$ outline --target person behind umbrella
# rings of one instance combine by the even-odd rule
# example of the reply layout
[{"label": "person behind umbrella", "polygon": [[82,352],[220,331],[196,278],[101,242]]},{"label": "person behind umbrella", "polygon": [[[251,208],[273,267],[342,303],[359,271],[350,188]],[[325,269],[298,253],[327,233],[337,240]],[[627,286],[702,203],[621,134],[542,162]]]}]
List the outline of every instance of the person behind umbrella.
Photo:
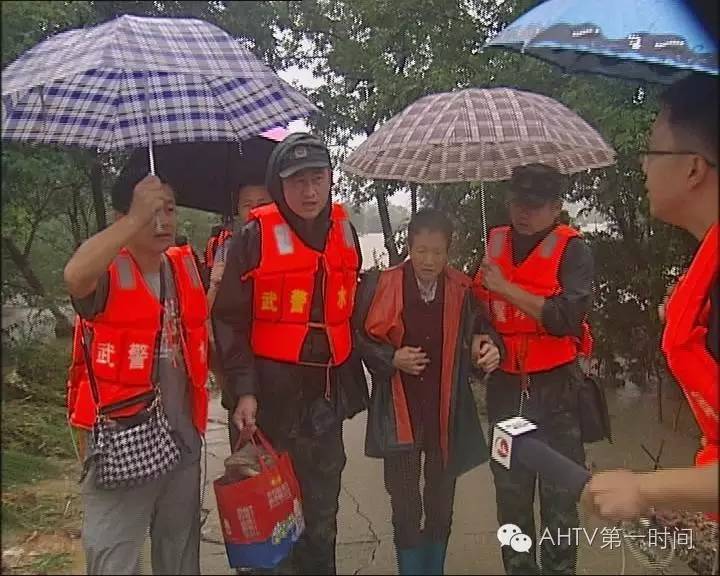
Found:
[{"label": "person behind umbrella", "polygon": [[[273,202],[265,185],[265,174],[256,174],[251,180],[241,186],[233,196],[233,204],[235,211],[236,228],[244,226],[247,221],[252,209]],[[222,226],[214,226],[205,250],[205,266],[212,271],[218,261],[215,257],[219,249],[224,247],[233,234],[233,230],[229,230]],[[217,274],[219,283],[224,268],[219,268]]]},{"label": "person behind umbrella", "polygon": [[205,258],[210,274],[210,288],[208,292],[208,302],[210,309],[212,309],[217,291],[223,275],[225,266],[224,258],[215,258],[221,248],[227,249],[227,244],[235,232],[241,228],[247,223],[251,211],[256,207],[271,203],[272,199],[264,183],[264,175],[257,174],[252,180],[241,185],[235,195],[233,204],[236,209],[235,230],[229,230],[219,226],[212,229],[213,234],[209,240]]},{"label": "person behind umbrella", "polygon": [[[489,308],[493,327],[502,335],[506,353],[499,369],[492,374],[487,386],[487,410],[491,428],[499,421],[517,415],[522,404],[522,415],[536,423],[549,446],[583,466],[585,459],[578,410],[578,388],[583,378],[578,361],[578,353],[585,330],[583,324],[591,304],[594,263],[590,250],[574,229],[558,223],[562,208],[564,180],[554,168],[539,163],[515,168],[510,183],[509,209],[511,225],[492,229],[489,234],[488,253],[475,278],[476,294]],[[535,542],[537,538],[534,519],[535,473],[521,466],[509,470],[491,461],[496,491],[498,524],[515,524]],[[576,498],[567,489],[539,480],[541,523],[554,534],[579,526]],[[564,541],[555,545],[544,542],[540,554],[543,573],[574,574],[576,566],[577,550],[574,544]],[[502,552],[505,571],[509,574],[539,574],[534,547],[527,553],[517,552],[504,545]]]},{"label": "person behind umbrella", "polygon": [[718,79],[713,76],[695,75],[679,81],[664,93],[660,111],[654,123],[647,150],[642,153],[642,166],[645,174],[651,215],[688,232],[701,243],[687,272],[674,287],[662,311],[665,321],[662,348],[671,372],[683,390],[702,434],[701,448],[696,455],[694,468],[679,468],[640,473],[623,470],[600,472],[594,475],[584,489],[583,502],[600,516],[611,519],[633,519],[648,513],[652,509],[702,511],[717,514],[719,506],[718,477],[718,460],[720,393],[718,374],[720,331],[720,287],[718,277]]},{"label": "person behind umbrella", "polygon": [[361,255],[357,235],[343,207],[330,201],[332,174],[328,149],[321,139],[306,133],[295,133],[277,145],[268,163],[266,183],[274,202],[251,211],[250,222],[230,241],[225,270],[213,308],[214,331],[226,384],[236,399],[233,420],[245,437],[260,427],[277,449],[289,451],[301,486],[306,528],[287,563],[279,568],[307,574],[334,574],[338,502],[341,475],[346,461],[342,435],[342,421],[367,407],[367,386],[359,357],[354,352],[351,325]]},{"label": "person behind umbrella", "polygon": [[[247,221],[250,211],[255,207],[272,202],[270,195],[265,185],[265,174],[268,160],[272,150],[278,141],[274,138],[260,136],[247,140],[243,146],[243,151],[239,158],[235,158],[233,167],[230,171],[237,170],[237,177],[240,183],[237,188],[232,194],[232,208],[235,219],[234,225],[235,229],[242,227]],[[220,252],[221,256],[217,258],[218,250],[225,246],[235,230],[220,225],[214,227],[208,240],[205,253],[205,265],[209,275],[217,261],[224,263],[224,252]],[[220,267],[216,275],[219,281],[224,267]],[[212,309],[212,300],[209,305]]]},{"label": "person behind umbrella", "polygon": [[[76,335],[68,394],[69,419],[72,425],[89,431],[95,423],[96,413],[88,375],[94,376],[102,407],[122,403],[152,389],[152,382],[157,383],[163,407],[182,457],[175,467],[160,477],[132,487],[110,489],[97,487],[93,438],[89,435],[82,493],[84,511],[82,535],[88,574],[141,574],[141,552],[149,530],[152,548],[152,568],[154,574],[199,574],[200,516],[200,453],[207,420],[208,400],[205,385],[207,376],[208,316],[204,289],[189,246],[175,247],[176,214],[173,189],[155,176],[138,176],[118,180],[112,191],[112,203],[117,215],[115,222],[83,243],[65,266],[64,276],[74,307],[84,323],[90,365],[86,366],[78,331]],[[137,403],[113,412],[111,416],[133,417],[145,406]]]},{"label": "person behind umbrella", "polygon": [[[237,199],[234,203],[237,209],[236,230],[238,230],[247,223],[251,210],[259,206],[271,203],[272,199],[264,184],[264,177],[261,182],[257,175],[255,179],[241,186],[236,195]],[[227,389],[222,375],[219,371],[216,375],[219,379],[222,391],[222,405],[228,412],[228,426],[230,446],[233,451],[239,437],[239,432],[233,420],[232,415],[237,399],[232,390]],[[222,280],[225,268],[224,258],[219,258],[214,260],[210,274],[210,282],[208,292],[208,306],[211,311],[214,305],[218,289]],[[216,243],[216,251],[220,249],[227,250],[229,240],[232,238],[233,232],[223,229]]]},{"label": "person behind umbrella", "polygon": [[[413,215],[408,226],[409,261],[381,272],[369,272],[364,276],[358,298],[357,345],[374,381],[366,435],[366,455],[384,458],[385,485],[391,499],[394,536],[399,574],[442,574],[451,526],[456,476],[487,460],[487,449],[469,382],[472,348],[474,364],[489,372],[498,367],[502,343],[499,337],[479,314],[471,289],[471,279],[448,265],[448,253],[452,238],[452,224],[442,212],[426,208]],[[421,458],[425,453],[423,497],[420,492]],[[420,526],[424,509],[425,515],[424,531]]]}]

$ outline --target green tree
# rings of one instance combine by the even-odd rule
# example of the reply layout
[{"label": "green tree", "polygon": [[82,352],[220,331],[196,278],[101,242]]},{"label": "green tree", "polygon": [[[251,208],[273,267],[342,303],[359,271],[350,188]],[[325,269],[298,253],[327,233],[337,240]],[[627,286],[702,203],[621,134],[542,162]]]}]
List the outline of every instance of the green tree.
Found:
[{"label": "green tree", "polygon": [[[311,93],[323,112],[313,125],[343,150],[352,136],[372,134],[382,123],[425,94],[473,86],[507,86],[547,95],[564,103],[598,129],[618,153],[618,164],[612,168],[572,177],[570,199],[582,205],[581,215],[592,210],[607,224],[607,231],[585,234],[597,258],[596,300],[592,315],[598,354],[609,378],[619,368],[616,359],[625,359],[632,379],[641,385],[657,381],[663,365],[657,349],[661,328],[656,317],[656,305],[662,300],[666,284],[680,272],[690,253],[690,244],[686,236],[650,219],[641,171],[635,155],[643,147],[657,106],[657,87],[590,75],[566,74],[556,67],[527,56],[495,49],[480,49],[488,37],[536,3],[529,1],[484,1],[424,0],[372,1],[309,0],[293,3],[288,27],[291,32],[287,45],[296,63],[309,67],[324,83]],[[450,214],[456,225],[455,261],[469,272],[474,272],[483,250],[479,182],[454,185],[422,186],[414,188],[413,204],[437,206]],[[344,194],[361,206],[375,200],[392,264],[404,258],[389,218],[388,198],[404,184],[346,178],[339,183]],[[484,183],[488,225],[507,223],[504,199],[507,183]]]},{"label": "green tree", "polygon": [[[68,332],[67,323],[57,307],[57,299],[63,296],[62,268],[72,252],[83,240],[108,224],[109,190],[128,153],[100,154],[94,150],[53,148],[22,145],[4,145],[2,153],[3,264],[2,278],[3,300],[20,292],[38,306],[50,308],[56,316],[59,334]],[[100,23],[125,13],[154,16],[197,17],[213,22],[244,42],[269,64],[278,66],[278,53],[275,36],[278,18],[285,10],[283,2],[95,2],[13,1],[2,3],[2,62],[4,67],[34,45],[59,32]],[[188,215],[180,224],[181,230],[187,223],[191,229],[188,234],[196,243],[210,226],[196,215]]]},{"label": "green tree", "polygon": [[[288,17],[285,50],[288,55],[287,62],[310,68],[324,83],[310,93],[323,113],[314,119],[314,128],[344,151],[352,136],[372,134],[379,125],[425,94],[489,82],[492,71],[483,67],[479,51],[489,33],[500,23],[511,19],[513,6],[506,3],[453,0],[361,0],[352,2],[337,0],[305,0],[291,3]],[[389,216],[388,199],[402,184],[390,182],[368,183],[349,178],[338,182],[344,194],[359,204],[375,199],[391,263],[396,263],[404,257],[395,240]],[[342,152],[337,155],[337,161],[342,161]],[[415,199],[415,188],[410,192]]]}]

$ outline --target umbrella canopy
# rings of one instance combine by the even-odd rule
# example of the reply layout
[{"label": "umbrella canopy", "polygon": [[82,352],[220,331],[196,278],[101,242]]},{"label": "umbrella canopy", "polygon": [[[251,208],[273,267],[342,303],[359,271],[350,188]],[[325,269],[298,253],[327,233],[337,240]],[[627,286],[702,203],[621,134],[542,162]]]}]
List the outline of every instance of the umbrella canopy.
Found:
[{"label": "umbrella canopy", "polygon": [[687,4],[681,0],[547,0],[513,22],[487,43],[487,47],[503,47],[529,54],[558,65],[567,71],[596,73],[617,77],[669,84],[692,72],[718,75],[718,57],[717,44]]},{"label": "umbrella canopy", "polygon": [[[240,146],[233,142],[204,142],[184,143],[156,146],[154,151],[158,170],[158,176],[174,188],[178,205],[231,216],[235,211],[234,200],[236,191],[244,184],[262,184],[265,180],[265,173],[268,160],[277,143],[286,137],[287,130],[280,128],[243,141]],[[133,185],[149,171],[148,151],[143,147],[135,150],[123,168],[114,185],[120,187]]]},{"label": "umbrella canopy", "polygon": [[2,71],[2,139],[7,140],[91,147],[105,151],[175,142],[241,140],[308,115],[317,109],[307,98],[277,76],[272,70],[223,30],[205,21],[194,19],[149,18],[126,15],[97,26],[58,34],[35,46]]},{"label": "umbrella canopy", "polygon": [[369,178],[395,180],[422,184],[509,180],[514,167],[531,163],[547,164],[566,174],[607,166],[614,163],[614,151],[591,126],[561,103],[542,95],[505,88],[482,89],[474,88],[448,93],[441,93],[423,97],[389,120],[347,157],[342,169],[352,174]]}]

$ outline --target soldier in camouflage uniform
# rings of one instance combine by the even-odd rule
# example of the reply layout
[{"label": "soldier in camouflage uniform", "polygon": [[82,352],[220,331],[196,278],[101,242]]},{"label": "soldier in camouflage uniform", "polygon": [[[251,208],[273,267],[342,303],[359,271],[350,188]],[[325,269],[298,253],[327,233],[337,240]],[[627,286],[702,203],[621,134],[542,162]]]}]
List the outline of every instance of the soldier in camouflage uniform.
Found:
[{"label": "soldier in camouflage uniform", "polygon": [[[585,460],[579,420],[578,391],[583,378],[577,356],[583,337],[590,333],[584,321],[589,310],[592,293],[593,259],[589,249],[574,229],[558,223],[562,205],[562,179],[557,171],[543,164],[515,168],[511,182],[510,211],[512,226],[492,229],[486,257],[476,276],[476,295],[488,305],[493,326],[502,336],[506,353],[500,368],[492,374],[487,387],[487,410],[491,428],[499,421],[521,414],[538,425],[539,432],[550,447],[583,466]],[[501,552],[507,574],[574,574],[577,552],[574,540],[557,538],[579,524],[576,499],[568,490],[540,480],[539,486],[542,527],[536,532],[534,520],[535,472],[515,463],[510,471],[493,461],[491,465],[496,487],[498,525],[515,524],[536,543],[547,529],[552,538],[543,541],[538,567],[535,545],[529,552],[517,552],[504,545]]]},{"label": "soldier in camouflage uniform", "polygon": [[233,420],[241,434],[248,435],[258,426],[268,437],[276,449],[290,453],[301,489],[306,528],[291,555],[274,573],[334,574],[338,503],[341,475],[346,460],[342,435],[342,422],[367,407],[368,391],[360,359],[354,350],[350,323],[361,260],[358,238],[343,208],[329,200],[332,177],[329,154],[324,142],[308,134],[292,134],[276,147],[268,163],[267,187],[275,203],[253,210],[249,222],[231,240],[213,312],[215,338],[221,360],[228,406],[234,406]]},{"label": "soldier in camouflage uniform", "polygon": [[[568,529],[579,525],[576,497],[567,490],[552,483],[539,481],[539,490],[542,530],[537,532],[534,517],[534,505],[536,473],[515,464],[511,472],[491,459],[491,468],[495,481],[498,521],[499,525],[513,523],[533,539],[533,547],[529,553],[518,553],[508,546],[501,548],[506,574],[541,574],[537,564],[535,545],[547,527],[554,542],[543,541],[540,554],[543,574],[574,574],[576,564],[575,538],[571,542],[557,538],[558,533],[567,534]],[[559,452],[579,463],[584,464],[584,449],[581,441],[576,390],[582,376],[577,364],[572,364],[548,373],[532,375],[530,396],[524,400],[523,415],[538,425],[544,436],[543,440]],[[497,373],[488,385],[487,408],[491,431],[497,422],[517,415],[520,402],[520,388],[515,377],[506,373]]]}]

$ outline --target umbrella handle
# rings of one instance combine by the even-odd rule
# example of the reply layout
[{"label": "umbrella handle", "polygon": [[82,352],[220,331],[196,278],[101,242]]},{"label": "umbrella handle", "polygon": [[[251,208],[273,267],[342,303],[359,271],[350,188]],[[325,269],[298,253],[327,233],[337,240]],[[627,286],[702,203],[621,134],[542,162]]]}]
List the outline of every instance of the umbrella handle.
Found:
[{"label": "umbrella handle", "polygon": [[485,200],[485,195],[484,182],[482,181],[480,182],[481,202],[481,213],[482,239],[484,251],[484,255],[487,255],[488,250],[487,245],[488,232],[487,227],[486,205]]},{"label": "umbrella handle", "polygon": [[[148,79],[149,78],[145,77],[144,90],[144,107],[146,126],[148,141],[149,167],[149,173],[154,176],[156,175],[153,144],[150,126],[149,103],[149,98],[147,89]],[[162,232],[162,223],[160,217],[159,211],[156,211],[155,218],[155,232],[158,234]]]},{"label": "umbrella handle", "polygon": [[[149,155],[149,165],[150,169],[149,173],[152,175],[156,175],[155,164],[154,151],[152,141],[150,140],[149,141],[148,151]],[[149,129],[148,132],[148,138],[150,139]]]},{"label": "umbrella handle", "polygon": [[[156,175],[155,166],[155,162],[153,146],[151,139],[148,146],[149,160],[149,165],[150,169],[149,174],[154,176]],[[155,229],[156,233],[162,232],[162,223],[160,217],[159,211],[156,211],[155,218]],[[150,134],[148,129],[148,138],[150,139]]]}]

